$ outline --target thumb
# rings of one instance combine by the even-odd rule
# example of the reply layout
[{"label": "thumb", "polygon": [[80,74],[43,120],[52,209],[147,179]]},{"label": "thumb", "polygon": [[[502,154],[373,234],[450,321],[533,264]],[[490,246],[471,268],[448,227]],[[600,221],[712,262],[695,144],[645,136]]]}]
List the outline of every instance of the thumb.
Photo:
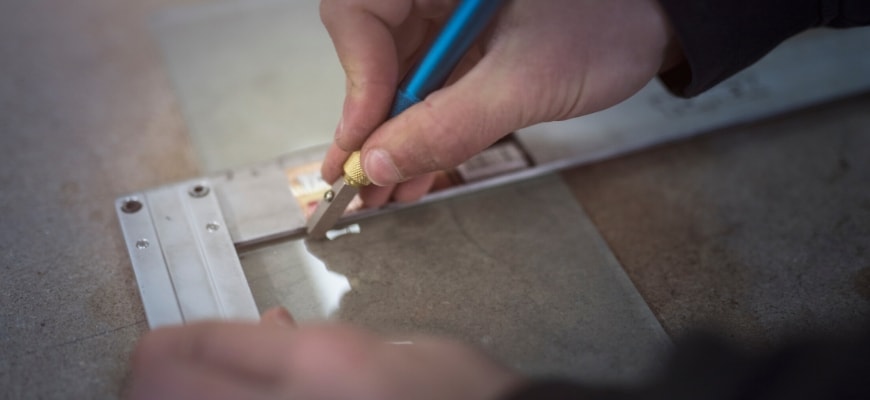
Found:
[{"label": "thumb", "polygon": [[485,58],[454,84],[432,93],[427,98],[381,125],[364,143],[362,151],[362,166],[367,176],[376,184],[382,186],[394,184],[425,173],[447,169],[457,165],[483,150],[504,136],[521,127],[522,116],[521,103],[513,92],[513,86],[494,68],[487,68],[493,61]]}]

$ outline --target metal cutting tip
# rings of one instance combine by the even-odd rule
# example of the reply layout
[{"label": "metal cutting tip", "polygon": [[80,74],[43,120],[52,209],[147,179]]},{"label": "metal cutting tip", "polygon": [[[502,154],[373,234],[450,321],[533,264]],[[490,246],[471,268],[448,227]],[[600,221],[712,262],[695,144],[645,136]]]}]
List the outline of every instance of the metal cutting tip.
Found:
[{"label": "metal cutting tip", "polygon": [[326,232],[333,228],[337,222],[341,217],[354,197],[359,192],[359,188],[348,184],[344,178],[336,181],[330,190],[325,193],[324,197],[318,204],[307,225],[307,232],[310,238],[320,239],[325,238]]}]

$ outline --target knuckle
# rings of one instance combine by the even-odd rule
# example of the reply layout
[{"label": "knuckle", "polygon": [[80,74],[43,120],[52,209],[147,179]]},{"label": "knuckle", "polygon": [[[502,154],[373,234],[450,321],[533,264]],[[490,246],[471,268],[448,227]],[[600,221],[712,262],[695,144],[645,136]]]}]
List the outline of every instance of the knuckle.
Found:
[{"label": "knuckle", "polygon": [[336,8],[340,6],[340,2],[335,0],[322,0],[319,5],[319,15],[321,20],[328,29],[331,23],[334,20]]},{"label": "knuckle", "polygon": [[450,150],[450,147],[444,144],[456,143],[456,136],[459,132],[447,125],[443,118],[439,118],[435,109],[429,100],[423,100],[421,109],[423,110],[422,116],[425,121],[421,125],[425,128],[420,137],[419,143],[421,147],[417,157],[426,173],[454,167],[461,160],[457,160],[456,153]]},{"label": "knuckle", "polygon": [[371,360],[370,355],[373,344],[371,339],[351,328],[338,325],[317,327],[296,331],[294,339],[294,348],[298,350],[293,355],[292,364],[305,365],[309,368],[314,364],[328,367],[327,370],[361,370],[367,367]]},{"label": "knuckle", "polygon": [[353,14],[368,13],[373,2],[369,0],[321,0],[319,6],[319,12],[321,21],[325,24],[328,30],[333,27],[337,27]]}]

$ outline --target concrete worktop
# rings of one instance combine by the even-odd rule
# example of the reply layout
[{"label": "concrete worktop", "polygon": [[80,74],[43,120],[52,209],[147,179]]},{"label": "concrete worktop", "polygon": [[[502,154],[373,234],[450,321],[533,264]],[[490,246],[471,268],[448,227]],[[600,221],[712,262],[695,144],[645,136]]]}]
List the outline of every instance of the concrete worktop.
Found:
[{"label": "concrete worktop", "polygon": [[722,130],[686,142],[660,147],[562,174],[654,313],[672,337],[703,327],[748,344],[764,346],[806,334],[833,334],[870,318],[870,111],[870,95],[866,94],[749,125]]}]

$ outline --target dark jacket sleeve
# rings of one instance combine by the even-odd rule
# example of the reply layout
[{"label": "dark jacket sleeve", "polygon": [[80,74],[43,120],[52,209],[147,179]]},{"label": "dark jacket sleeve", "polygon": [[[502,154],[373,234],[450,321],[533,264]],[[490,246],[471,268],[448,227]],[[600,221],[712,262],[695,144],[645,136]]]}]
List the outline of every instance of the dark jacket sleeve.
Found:
[{"label": "dark jacket sleeve", "polygon": [[756,399],[778,400],[807,399],[870,399],[870,328],[851,336],[829,337],[798,341],[771,351],[761,352],[747,352],[711,335],[697,335],[678,342],[672,359],[659,376],[648,382],[631,387],[596,387],[568,381],[535,381],[502,400],[566,400],[570,399],[607,400],[737,400]]},{"label": "dark jacket sleeve", "polygon": [[839,28],[870,25],[870,1],[866,0],[659,0],[673,27],[677,39],[683,50],[685,61],[660,75],[662,81],[672,93],[680,96],[691,97],[699,94],[754,63],[783,41],[810,28],[823,26]]}]

